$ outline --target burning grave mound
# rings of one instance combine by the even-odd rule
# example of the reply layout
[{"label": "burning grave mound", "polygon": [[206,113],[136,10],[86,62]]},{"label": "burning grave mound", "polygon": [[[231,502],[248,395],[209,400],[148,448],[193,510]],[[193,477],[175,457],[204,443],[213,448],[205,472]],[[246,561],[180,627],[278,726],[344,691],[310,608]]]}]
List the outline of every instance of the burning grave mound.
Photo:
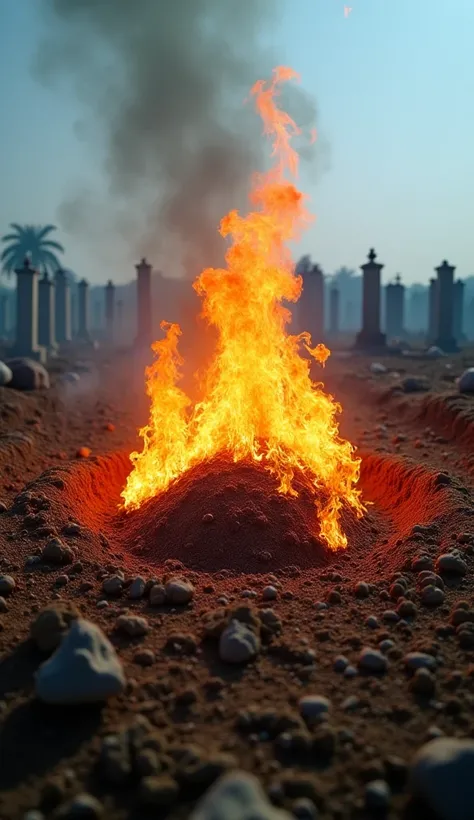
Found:
[{"label": "burning grave mound", "polygon": [[[278,483],[270,473],[249,459],[235,464],[229,457],[219,455],[210,461],[190,469],[165,492],[148,500],[135,511],[121,517],[120,540],[129,555],[159,566],[169,559],[175,559],[192,569],[211,573],[222,569],[249,574],[287,569],[296,566],[302,569],[323,567],[336,555],[329,550],[320,535],[315,506],[314,489],[302,473],[293,482],[299,496],[287,496],[278,492]],[[343,525],[351,547],[367,546],[374,537],[368,520],[360,521],[348,505],[342,513]],[[321,504],[325,500],[321,492]]]},{"label": "burning grave mound", "polygon": [[[292,316],[285,303],[298,301],[303,281],[297,276],[288,246],[309,219],[304,198],[291,179],[297,173],[298,157],[290,142],[293,135],[301,133],[291,118],[276,105],[280,83],[297,77],[291,69],[277,67],[270,85],[258,81],[252,91],[266,133],[273,137],[274,168],[255,178],[249,199],[253,209],[244,217],[234,210],[221,221],[220,232],[231,241],[226,254],[226,269],[205,269],[193,284],[203,303],[203,316],[217,332],[217,344],[202,384],[202,399],[194,405],[178,386],[183,361],[178,351],[180,326],[162,322],[165,338],[152,345],[157,360],[147,369],[147,392],[151,402],[150,423],[140,431],[144,449],[131,455],[133,467],[122,493],[124,512],[131,514],[140,511],[154,529],[154,517],[167,507],[166,493],[171,493],[171,505],[178,502],[181,487],[189,487],[194,506],[205,503],[225,486],[224,476],[215,474],[224,453],[247,474],[254,494],[260,495],[265,486],[270,500],[252,510],[251,502],[239,498],[232,513],[231,488],[225,496],[229,522],[242,527],[242,519],[271,520],[270,499],[294,527],[279,527],[290,541],[310,545],[309,510],[311,506],[318,539],[334,552],[347,546],[348,541],[341,517],[344,510],[361,517],[364,511],[357,486],[360,464],[350,443],[341,439],[336,418],[341,408],[310,375],[311,358],[323,366],[330,352],[322,343],[313,348],[309,332],[291,336],[286,330]],[[204,481],[192,491],[192,479],[206,464]],[[306,493],[300,495],[297,485],[304,477]],[[217,549],[225,551],[231,545],[227,537]],[[302,519],[298,525],[293,519],[298,508]],[[278,501],[275,492],[286,498]],[[163,513],[163,529],[168,517]]]}]

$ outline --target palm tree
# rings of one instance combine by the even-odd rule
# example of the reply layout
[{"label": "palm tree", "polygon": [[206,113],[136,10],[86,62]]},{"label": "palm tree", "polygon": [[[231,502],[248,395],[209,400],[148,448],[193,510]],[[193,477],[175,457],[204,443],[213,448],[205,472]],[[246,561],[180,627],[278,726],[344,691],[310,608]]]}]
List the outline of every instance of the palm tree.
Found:
[{"label": "palm tree", "polygon": [[9,277],[17,268],[22,267],[25,257],[28,256],[34,269],[44,269],[52,273],[62,266],[56,254],[57,250],[63,254],[64,249],[61,244],[49,238],[49,234],[57,228],[53,225],[39,226],[26,225],[21,226],[13,222],[10,227],[14,229],[15,233],[10,233],[2,237],[2,242],[9,243],[1,255],[1,261],[3,270]]}]

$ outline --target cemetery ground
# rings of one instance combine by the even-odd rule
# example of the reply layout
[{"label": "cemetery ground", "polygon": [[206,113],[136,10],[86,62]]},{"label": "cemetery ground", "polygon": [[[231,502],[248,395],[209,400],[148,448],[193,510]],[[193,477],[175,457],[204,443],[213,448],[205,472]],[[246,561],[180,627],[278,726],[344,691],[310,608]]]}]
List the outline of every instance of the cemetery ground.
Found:
[{"label": "cemetery ground", "polygon": [[326,387],[342,403],[341,433],[357,445],[362,461],[360,486],[367,509],[362,520],[346,515],[347,549],[329,554],[318,539],[313,503],[303,488],[298,498],[279,495],[272,477],[258,466],[217,460],[184,476],[167,493],[129,516],[118,509],[132,449],[139,446],[136,427],[147,420],[142,369],[130,354],[94,353],[90,359],[56,360],[49,389],[25,391],[0,387],[0,819],[5,820],[55,818],[286,818],[431,818],[468,820],[474,816],[474,777],[464,775],[474,764],[474,395],[460,394],[456,381],[474,357],[470,351],[440,359],[331,357],[322,376]]}]

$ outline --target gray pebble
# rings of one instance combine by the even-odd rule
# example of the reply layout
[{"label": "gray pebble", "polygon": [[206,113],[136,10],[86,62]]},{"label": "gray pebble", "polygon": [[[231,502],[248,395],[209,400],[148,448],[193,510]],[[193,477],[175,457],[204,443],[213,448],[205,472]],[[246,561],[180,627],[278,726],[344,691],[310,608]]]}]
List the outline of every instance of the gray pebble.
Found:
[{"label": "gray pebble", "polygon": [[144,595],[146,586],[145,578],[138,576],[133,580],[129,590],[129,598],[135,600],[141,599]]},{"label": "gray pebble", "polygon": [[240,664],[248,662],[256,656],[260,649],[260,641],[258,636],[245,624],[236,620],[232,620],[230,624],[225,628],[220,637],[219,646],[219,656],[224,662]]},{"label": "gray pebble", "polygon": [[474,801],[474,741],[451,738],[439,738],[426,744],[419,749],[415,757],[411,768],[410,787],[411,793],[419,798],[442,820],[472,820]]},{"label": "gray pebble", "polygon": [[0,575],[0,596],[7,596],[16,588],[16,583],[13,577],[9,575]]},{"label": "gray pebble", "polygon": [[368,673],[377,674],[386,672],[388,667],[387,661],[383,654],[377,650],[370,648],[364,648],[359,657],[358,666],[361,671]]},{"label": "gray pebble", "polygon": [[306,695],[299,700],[299,709],[300,713],[304,719],[309,721],[316,720],[323,715],[328,713],[332,704],[329,699],[321,695]]},{"label": "gray pebble", "polygon": [[343,673],[349,665],[349,661],[346,657],[341,655],[341,656],[336,657],[334,661],[333,668],[336,673]]},{"label": "gray pebble", "polygon": [[422,603],[426,606],[430,606],[434,607],[442,605],[444,603],[445,597],[444,591],[432,585],[427,585],[429,586],[424,587],[421,594],[421,599]]},{"label": "gray pebble", "polygon": [[427,669],[431,671],[435,669],[437,665],[436,660],[432,655],[420,652],[412,652],[405,655],[404,660],[405,665],[408,670],[413,672],[419,669]]},{"label": "gray pebble", "polygon": [[194,593],[194,588],[192,584],[185,580],[180,578],[173,578],[168,581],[165,587],[166,599],[168,603],[179,605],[184,605],[188,603],[192,600]]},{"label": "gray pebble", "polygon": [[436,566],[437,571],[440,573],[462,576],[466,575],[467,571],[467,564],[461,557],[461,556],[455,553],[447,553],[442,555],[437,559]]},{"label": "gray pebble", "polygon": [[380,811],[388,808],[390,803],[391,795],[390,789],[386,781],[380,779],[369,782],[366,786],[365,791],[365,803],[367,808]]}]

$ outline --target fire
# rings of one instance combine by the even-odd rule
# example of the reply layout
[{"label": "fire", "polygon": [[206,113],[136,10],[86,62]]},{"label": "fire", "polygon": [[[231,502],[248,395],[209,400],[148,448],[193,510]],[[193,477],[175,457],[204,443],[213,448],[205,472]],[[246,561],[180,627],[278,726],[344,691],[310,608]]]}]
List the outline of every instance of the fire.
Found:
[{"label": "fire", "polygon": [[203,400],[194,405],[178,386],[183,362],[177,349],[181,330],[177,324],[161,323],[166,336],[151,346],[157,357],[146,373],[151,409],[150,423],[140,431],[144,450],[130,454],[134,466],[122,494],[125,509],[136,509],[150,498],[166,491],[170,484],[191,467],[226,452],[236,461],[251,459],[276,476],[280,493],[295,496],[294,477],[303,472],[314,493],[321,536],[333,551],[348,544],[340,524],[342,505],[350,505],[359,516],[364,511],[357,485],[360,464],[350,443],[339,438],[336,416],[342,408],[310,376],[310,360],[300,354],[303,347],[323,367],[330,351],[322,344],[312,347],[310,334],[290,335],[286,329],[292,314],[282,303],[296,302],[302,291],[302,279],[296,275],[287,245],[310,220],[303,195],[291,180],[297,175],[298,158],[290,139],[300,131],[290,117],[277,107],[280,83],[298,78],[293,69],[275,68],[271,83],[257,82],[251,91],[266,134],[273,136],[274,167],[267,173],[255,177],[249,198],[252,208],[245,217],[233,210],[221,220],[220,233],[232,240],[226,255],[226,269],[205,269],[192,285],[202,299],[204,318],[218,330],[217,348],[206,374]]}]

